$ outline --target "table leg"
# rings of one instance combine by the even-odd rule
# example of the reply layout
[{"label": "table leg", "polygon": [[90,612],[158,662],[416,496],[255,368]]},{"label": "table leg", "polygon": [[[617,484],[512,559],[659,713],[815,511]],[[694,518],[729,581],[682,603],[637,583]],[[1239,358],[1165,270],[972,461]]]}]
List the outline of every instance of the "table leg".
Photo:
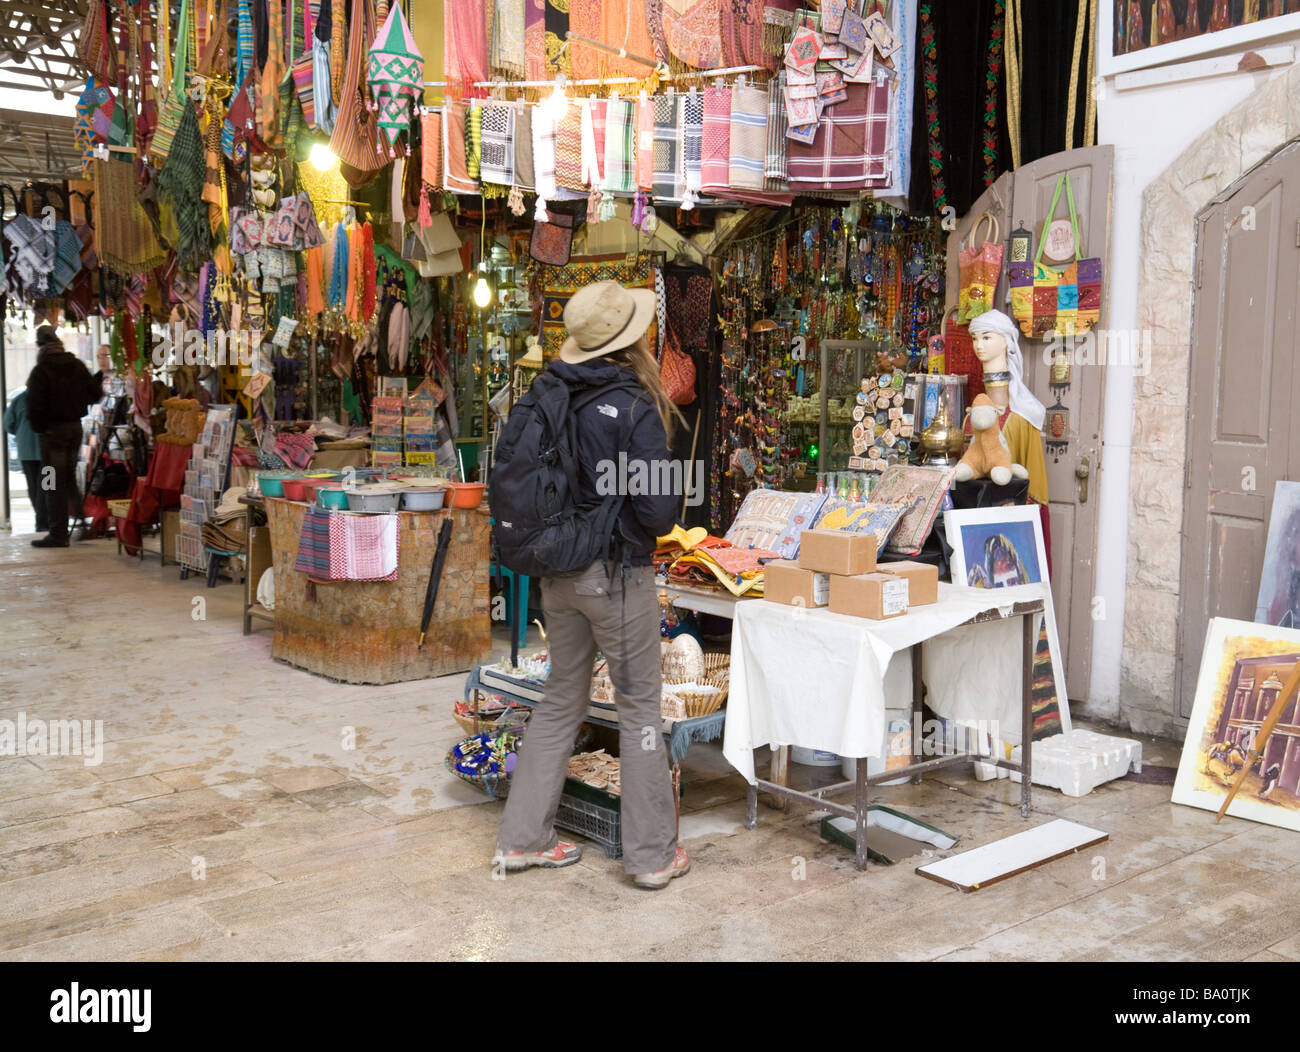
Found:
[{"label": "table leg", "polygon": [[868,790],[867,781],[868,761],[864,756],[856,759],[855,814],[855,864],[857,869],[862,870],[867,867],[867,798]]},{"label": "table leg", "polygon": [[751,784],[747,786],[746,799],[746,819],[745,824],[747,829],[755,829],[757,824],[757,811],[758,791],[756,785]]},{"label": "table leg", "polygon": [[[774,783],[783,787],[788,787],[790,746],[778,746],[772,753],[770,775],[769,780]],[[769,795],[768,802],[772,808],[782,811],[787,811],[789,807],[789,800],[783,797]]]},{"label": "table leg", "polygon": [[1021,796],[1020,809],[1022,818],[1029,818],[1031,807],[1032,763],[1032,733],[1033,729],[1032,694],[1034,650],[1033,614],[1026,614],[1022,619],[1022,718],[1021,741]]},{"label": "table leg", "polygon": [[[923,759],[921,733],[923,721],[922,644],[918,642],[911,648],[912,702],[913,719],[912,728],[913,763],[920,763]],[[911,778],[912,784],[919,784],[923,777],[918,773]]]},{"label": "table leg", "polygon": [[680,803],[681,773],[680,762],[673,765],[672,770],[672,782],[674,794],[675,812],[675,838],[680,834]]}]

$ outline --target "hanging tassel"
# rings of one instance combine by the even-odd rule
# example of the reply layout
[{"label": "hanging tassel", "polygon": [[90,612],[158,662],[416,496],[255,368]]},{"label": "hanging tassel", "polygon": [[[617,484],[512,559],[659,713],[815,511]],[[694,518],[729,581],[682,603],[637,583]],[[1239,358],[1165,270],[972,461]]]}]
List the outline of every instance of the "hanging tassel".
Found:
[{"label": "hanging tassel", "polygon": [[432,222],[429,195],[429,188],[428,184],[422,182],[419,200],[419,209],[417,218],[418,224],[421,228],[430,226]]},{"label": "hanging tassel", "polygon": [[539,195],[536,202],[534,214],[534,222],[544,223],[549,221],[549,216],[546,199]]},{"label": "hanging tassel", "polygon": [[601,221],[608,221],[614,219],[616,215],[616,205],[614,195],[609,191],[602,192],[599,209]]},{"label": "hanging tassel", "polygon": [[601,193],[598,188],[593,186],[590,190],[587,200],[587,223],[598,223],[602,221],[601,210]]},{"label": "hanging tassel", "polygon": [[524,214],[525,208],[522,189],[517,185],[513,185],[510,190],[507,203],[512,214],[518,217]]},{"label": "hanging tassel", "polygon": [[631,222],[634,227],[641,227],[644,221],[646,209],[646,199],[643,192],[637,191],[634,198],[631,216]]},{"label": "hanging tassel", "polygon": [[697,195],[693,189],[688,188],[684,194],[679,208],[683,211],[689,211],[694,209],[698,203],[699,199]]}]

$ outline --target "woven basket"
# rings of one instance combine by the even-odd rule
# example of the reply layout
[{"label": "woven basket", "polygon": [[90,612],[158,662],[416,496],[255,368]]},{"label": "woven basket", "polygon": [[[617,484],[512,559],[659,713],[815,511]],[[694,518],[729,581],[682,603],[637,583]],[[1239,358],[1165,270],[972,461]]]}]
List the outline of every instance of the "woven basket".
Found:
[{"label": "woven basket", "polygon": [[132,501],[128,498],[126,499],[113,499],[106,502],[110,513],[114,518],[125,519],[129,516]]},{"label": "woven basket", "polygon": [[[683,702],[685,710],[685,717],[690,718],[709,715],[719,710],[725,703],[729,689],[729,673],[723,670],[711,673],[698,683],[665,683],[663,689]],[[698,688],[711,687],[716,689],[707,691]]]},{"label": "woven basket", "polygon": [[464,713],[453,706],[452,716],[467,735],[473,735],[498,729],[512,723],[522,725],[528,718],[532,711],[525,706],[511,705],[503,709],[481,710],[476,717],[472,712]]}]

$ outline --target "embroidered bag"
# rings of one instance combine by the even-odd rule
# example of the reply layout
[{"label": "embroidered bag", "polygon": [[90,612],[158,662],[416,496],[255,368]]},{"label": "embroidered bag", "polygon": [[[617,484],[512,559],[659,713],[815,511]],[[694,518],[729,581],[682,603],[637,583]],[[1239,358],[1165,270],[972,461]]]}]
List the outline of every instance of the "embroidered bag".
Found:
[{"label": "embroidered bag", "polygon": [[[971,228],[966,245],[959,252],[960,284],[959,301],[957,318],[959,322],[968,322],[992,308],[993,299],[1000,275],[1004,249],[999,237],[1000,229],[996,219],[991,213],[985,212]],[[987,219],[991,238],[975,248],[977,231]]]},{"label": "embroidered bag", "polygon": [[350,186],[357,188],[370,181],[387,163],[380,154],[378,143],[377,113],[369,109],[364,94],[365,87],[364,74],[368,42],[375,36],[373,6],[366,0],[357,0],[353,5],[343,91],[329,147],[339,159],[341,173]]},{"label": "embroidered bag", "polygon": [[189,0],[182,0],[178,25],[176,50],[173,60],[173,78],[170,92],[160,108],[157,125],[149,149],[150,157],[155,166],[161,168],[168,156],[172,142],[180,125],[185,106],[190,104],[186,89],[188,64],[189,24]]}]

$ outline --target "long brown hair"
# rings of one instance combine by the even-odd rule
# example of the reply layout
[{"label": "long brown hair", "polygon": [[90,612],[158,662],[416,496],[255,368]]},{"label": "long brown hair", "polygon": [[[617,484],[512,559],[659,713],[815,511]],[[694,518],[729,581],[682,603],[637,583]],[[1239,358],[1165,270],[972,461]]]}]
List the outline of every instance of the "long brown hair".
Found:
[{"label": "long brown hair", "polygon": [[647,338],[643,335],[636,343],[626,348],[615,351],[606,356],[609,360],[634,372],[640,384],[649,396],[663,423],[670,446],[673,436],[675,421],[685,424],[685,419],[676,405],[670,400],[662,381],[658,365],[651,352]]}]

